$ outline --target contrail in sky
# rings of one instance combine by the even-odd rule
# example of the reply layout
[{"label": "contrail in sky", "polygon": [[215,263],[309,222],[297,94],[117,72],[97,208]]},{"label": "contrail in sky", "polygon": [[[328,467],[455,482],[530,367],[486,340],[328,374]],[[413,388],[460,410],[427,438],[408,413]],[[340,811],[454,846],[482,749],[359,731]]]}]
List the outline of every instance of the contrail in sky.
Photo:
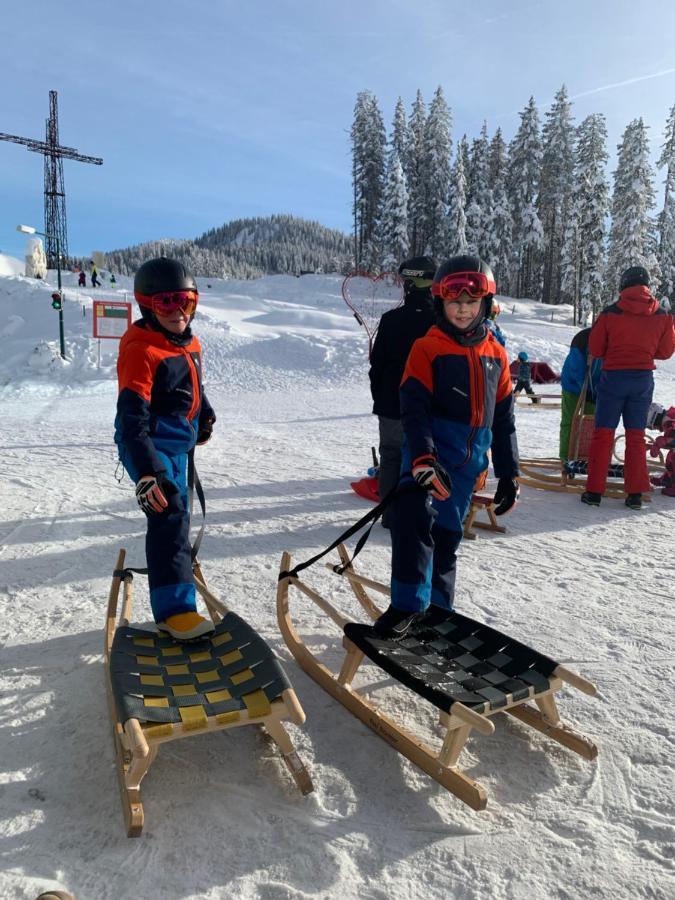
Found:
[{"label": "contrail in sky", "polygon": [[588,96],[639,82],[656,78],[675,73],[675,66],[655,73],[639,76],[578,93],[570,97],[571,101],[579,98]]}]

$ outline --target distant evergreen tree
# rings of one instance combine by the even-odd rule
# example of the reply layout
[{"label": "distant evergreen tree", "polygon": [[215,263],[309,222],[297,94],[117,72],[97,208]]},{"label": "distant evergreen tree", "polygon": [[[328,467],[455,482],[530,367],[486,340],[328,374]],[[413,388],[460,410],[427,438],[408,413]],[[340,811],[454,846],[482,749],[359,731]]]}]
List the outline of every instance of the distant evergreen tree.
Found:
[{"label": "distant evergreen tree", "polygon": [[561,259],[562,277],[561,289],[564,302],[573,302],[575,323],[581,323],[596,315],[604,302],[605,257],[605,224],[609,211],[609,190],[605,170],[608,157],[606,145],[607,135],[604,117],[600,114],[593,114],[584,119],[577,130],[577,144],[575,156],[574,185],[568,212]]},{"label": "distant evergreen tree", "polygon": [[489,145],[488,158],[488,177],[491,184],[500,176],[505,175],[507,167],[508,158],[507,147],[500,128],[498,127]]},{"label": "distant evergreen tree", "polygon": [[490,207],[486,222],[486,232],[484,240],[484,255],[492,269],[499,289],[506,292],[508,281],[508,269],[512,254],[512,237],[513,223],[510,205],[506,190],[507,164],[507,149],[499,127],[489,145],[488,160],[488,179],[490,187]]},{"label": "distant evergreen tree", "polygon": [[618,147],[618,159],[611,204],[612,222],[610,230],[606,286],[610,296],[617,292],[621,272],[630,265],[643,265],[649,270],[654,284],[659,283],[659,270],[657,256],[658,248],[655,223],[651,215],[655,202],[654,173],[649,161],[649,147],[646,127],[640,118],[631,122],[625,129],[622,140]]},{"label": "distant evergreen tree", "polygon": [[465,209],[467,185],[464,167],[464,155],[461,142],[457,147],[456,157],[452,172],[449,204],[447,218],[447,234],[448,246],[446,252],[448,256],[467,252],[466,222]]},{"label": "distant evergreen tree", "polygon": [[541,294],[541,268],[539,260],[543,241],[543,231],[537,209],[541,156],[541,142],[538,112],[532,96],[529,103],[520,114],[521,124],[509,148],[507,190],[513,218],[513,259],[509,281],[511,293],[518,297],[540,298]]},{"label": "distant evergreen tree", "polygon": [[560,291],[561,281],[561,254],[573,185],[574,161],[574,129],[571,116],[571,104],[564,84],[556,95],[550,110],[546,113],[542,136],[543,140],[542,159],[538,198],[538,210],[543,232],[543,271],[542,300],[546,303],[561,303]]},{"label": "distant evergreen tree", "polygon": [[426,198],[425,183],[426,179],[425,158],[426,107],[420,90],[418,90],[412,109],[408,125],[408,144],[402,161],[408,189],[408,219],[410,252],[412,256],[421,255],[424,251],[426,210],[425,206]]},{"label": "distant evergreen tree", "polygon": [[378,260],[377,234],[382,205],[384,187],[386,135],[383,120],[375,96],[369,91],[362,91],[357,95],[351,132],[352,154],[354,237],[354,260],[356,269],[364,268],[371,269]]},{"label": "distant evergreen tree", "polygon": [[447,237],[446,223],[447,200],[450,181],[451,151],[451,114],[444,97],[442,87],[438,86],[429,108],[429,113],[426,123],[424,139],[424,174],[425,210],[423,232],[420,238],[420,244],[424,243],[424,252],[434,256],[443,255],[446,250]]},{"label": "distant evergreen tree", "polygon": [[409,141],[407,117],[402,99],[398,96],[395,108],[390,139],[390,148],[395,151],[403,168],[405,176],[405,167],[406,155]]},{"label": "distant evergreen tree", "polygon": [[661,279],[658,287],[659,297],[666,296],[670,299],[672,305],[675,309],[675,105],[670,111],[665,130],[665,138],[661,154],[657,163],[658,167],[666,169],[664,204],[658,220],[659,232],[658,259],[661,271]]},{"label": "distant evergreen tree", "polygon": [[384,196],[380,245],[382,249],[382,267],[384,271],[395,271],[401,262],[408,257],[409,246],[408,229],[408,195],[402,166],[395,148],[392,146],[389,156]]},{"label": "distant evergreen tree", "polygon": [[479,137],[472,142],[467,192],[468,198],[468,204],[466,208],[466,235],[469,252],[483,257],[487,255],[487,242],[489,238],[489,223],[492,205],[492,193],[489,175],[489,143],[486,123],[484,121]]}]

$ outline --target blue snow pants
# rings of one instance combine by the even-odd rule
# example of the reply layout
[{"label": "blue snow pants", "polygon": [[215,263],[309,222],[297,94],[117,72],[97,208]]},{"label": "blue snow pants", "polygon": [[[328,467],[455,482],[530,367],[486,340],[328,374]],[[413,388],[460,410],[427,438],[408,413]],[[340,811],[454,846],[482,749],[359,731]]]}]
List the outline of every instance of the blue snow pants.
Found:
[{"label": "blue snow pants", "polygon": [[[193,579],[191,549],[189,536],[190,516],[187,477],[188,453],[168,454],[158,450],[159,455],[165,467],[166,475],[178,488],[178,493],[167,495],[168,507],[161,514],[147,515],[146,554],[151,606],[155,622],[162,622],[172,615],[196,610],[196,593]],[[133,472],[124,464],[134,483],[139,479],[141,473]]]},{"label": "blue snow pants", "polygon": [[595,421],[595,427],[616,429],[622,416],[624,429],[646,429],[648,409],[651,402],[654,388],[653,370],[602,370],[597,390]]},{"label": "blue snow pants", "polygon": [[478,472],[473,470],[449,469],[452,485],[452,493],[446,501],[433,500],[428,492],[418,487],[410,474],[410,456],[404,443],[400,491],[394,499],[391,521],[392,553],[391,606],[406,611],[422,612],[432,604],[449,610],[453,609],[457,559],[456,552],[463,535],[463,523],[468,511]]}]

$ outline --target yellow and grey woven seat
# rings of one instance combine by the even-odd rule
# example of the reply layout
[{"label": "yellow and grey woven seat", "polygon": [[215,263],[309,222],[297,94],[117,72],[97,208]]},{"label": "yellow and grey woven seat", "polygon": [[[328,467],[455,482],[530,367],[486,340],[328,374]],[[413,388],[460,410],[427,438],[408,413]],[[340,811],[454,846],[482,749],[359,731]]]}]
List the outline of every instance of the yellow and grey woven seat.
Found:
[{"label": "yellow and grey woven seat", "polygon": [[237,721],[242,714],[246,717],[267,716],[271,711],[271,705],[290,685],[279,663],[264,640],[238,615],[229,611],[216,627],[216,632],[195,642],[181,643],[165,635],[129,626],[121,626],[116,631],[111,651],[110,666],[112,687],[121,722],[134,718],[143,724],[146,735],[171,734],[175,723],[190,729],[205,727],[210,716],[223,726]]},{"label": "yellow and grey woven seat", "polygon": [[[120,551],[114,571],[106,618],[105,649],[108,694],[123,809],[129,837],[141,835],[144,817],[139,788],[162,743],[203,733],[249,725],[263,726],[281,751],[283,759],[300,790],[306,794],[313,790],[312,782],[283,724],[287,720],[299,725],[305,721],[304,711],[272,650],[250,625],[230,610],[207,589],[198,563],[194,563],[195,584],[216,626],[212,634],[191,643],[181,643],[164,634],[131,626],[132,570],[123,568],[126,551]],[[123,603],[118,621],[116,604],[123,584]]]}]

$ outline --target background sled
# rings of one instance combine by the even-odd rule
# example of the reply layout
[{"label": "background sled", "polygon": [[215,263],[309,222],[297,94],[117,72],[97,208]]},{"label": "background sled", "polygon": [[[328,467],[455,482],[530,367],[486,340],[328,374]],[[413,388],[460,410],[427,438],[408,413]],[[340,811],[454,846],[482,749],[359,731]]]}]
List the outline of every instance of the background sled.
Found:
[{"label": "background sled", "polygon": [[[124,569],[125,551],[120,549],[109,595],[105,632],[106,683],[122,804],[128,837],[140,836],[145,818],[139,788],[162,743],[205,732],[232,728],[243,725],[262,725],[281,750],[286,765],[303,795],[313,791],[311,779],[282,723],[287,719],[299,725],[305,721],[304,712],[284,673],[269,647],[245,621],[225,607],[206,587],[199,566],[195,562],[195,583],[217,628],[214,634],[194,642],[180,643],[158,632],[129,626],[132,601],[132,572]],[[119,589],[123,583],[123,605],[116,623]]]},{"label": "background sled", "polygon": [[[294,658],[315,681],[383,739],[474,810],[484,809],[487,803],[486,789],[458,768],[458,758],[472,730],[488,735],[495,731],[490,717],[498,712],[507,713],[589,760],[598,754],[593,742],[560,723],[554,695],[566,683],[592,696],[597,692],[592,684],[583,677],[505,635],[459,614],[451,613],[444,622],[395,642],[377,638],[370,627],[349,621],[334,606],[292,573],[290,554],[283,553],[277,592],[277,613],[280,630]],[[365,657],[440,710],[440,722],[446,732],[439,749],[432,749],[383,713],[352,684],[356,674]],[[298,634],[290,614],[288,589],[292,586],[314,602],[342,632],[345,656],[339,673],[334,673],[311,653]],[[366,587],[388,596],[388,587],[354,572],[344,545],[338,546],[342,567],[327,566],[347,579],[360,605],[372,620],[381,613],[366,591]]]},{"label": "background sled", "polygon": [[561,409],[561,394],[548,394],[538,393],[534,396],[526,394],[520,393],[515,398],[517,407],[529,407],[537,409]]},{"label": "background sled", "polygon": [[[494,510],[494,499],[493,495],[482,492],[474,492],[472,495],[469,511],[465,520],[463,528],[463,535],[465,539],[474,540],[478,537],[473,529],[476,528],[492,531],[502,534],[506,532],[506,528],[498,523]],[[487,517],[487,521],[480,521],[476,518],[483,512]]]}]

